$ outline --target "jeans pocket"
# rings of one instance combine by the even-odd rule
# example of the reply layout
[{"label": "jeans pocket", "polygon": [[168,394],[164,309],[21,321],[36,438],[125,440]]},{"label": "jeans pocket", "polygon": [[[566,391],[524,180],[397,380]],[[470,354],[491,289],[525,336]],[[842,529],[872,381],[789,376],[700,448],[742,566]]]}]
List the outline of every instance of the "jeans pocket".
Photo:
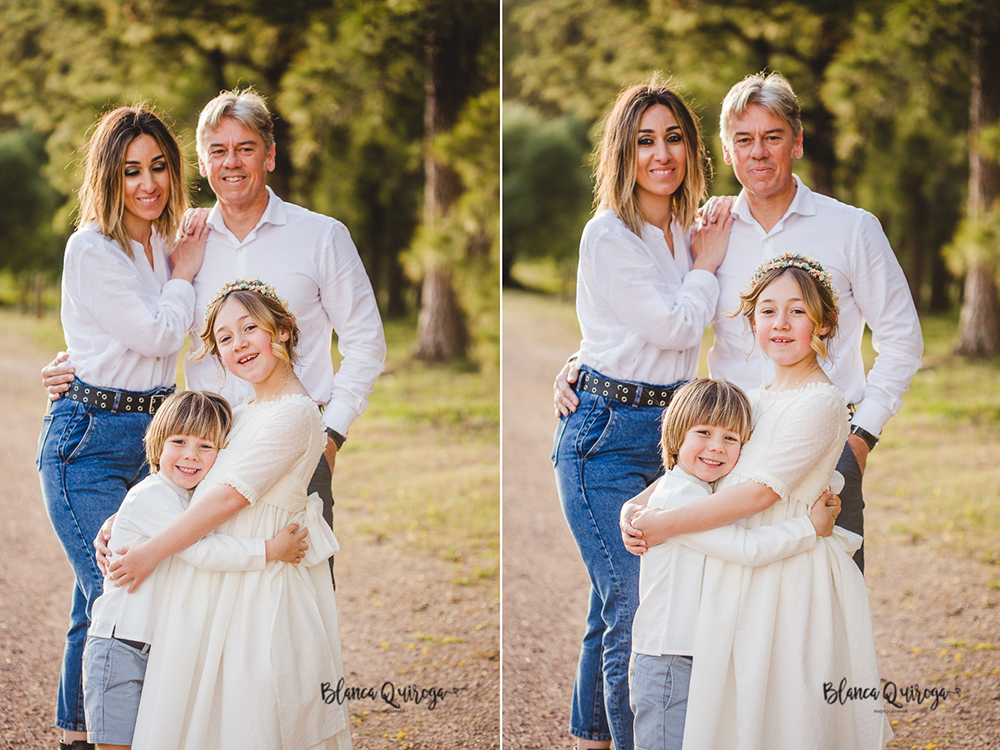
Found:
[{"label": "jeans pocket", "polygon": [[62,463],[70,463],[82,452],[88,440],[93,423],[93,417],[86,408],[80,408],[70,417],[60,438],[60,442],[58,446],[58,453]]},{"label": "jeans pocket", "polygon": [[54,417],[50,412],[43,417],[43,423],[41,431],[39,435],[36,452],[36,457],[35,461],[36,469],[40,469],[44,447],[52,426]]},{"label": "jeans pocket", "polygon": [[615,409],[613,409],[610,400],[601,407],[594,410],[585,430],[581,434],[580,453],[585,460],[596,454],[612,433],[615,422]]}]

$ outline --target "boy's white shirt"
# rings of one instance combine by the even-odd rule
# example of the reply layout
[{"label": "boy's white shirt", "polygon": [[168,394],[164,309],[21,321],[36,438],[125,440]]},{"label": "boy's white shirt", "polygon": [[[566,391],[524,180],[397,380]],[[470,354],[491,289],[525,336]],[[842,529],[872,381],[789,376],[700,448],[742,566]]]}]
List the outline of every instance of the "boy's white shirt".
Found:
[{"label": "boy's white shirt", "polygon": [[[149,476],[129,491],[116,516],[109,545],[112,560],[118,557],[114,550],[148,539],[168,526],[186,510],[190,502],[191,492],[178,486],[160,473]],[[134,593],[128,593],[128,586],[116,587],[105,577],[104,592],[93,605],[89,635],[110,639],[112,633],[119,638],[147,643],[151,641],[165,571],[172,558],[168,558],[159,564]],[[192,565],[209,570],[228,571],[263,570],[266,562],[265,540],[260,538],[237,538],[213,532],[175,555]]]},{"label": "boy's white shirt", "polygon": [[[801,516],[775,524],[748,530],[739,522],[701,532],[670,537],[664,543],[651,547],[642,555],[640,571],[640,603],[633,622],[632,647],[634,652],[651,655],[693,655],[706,555],[752,567],[769,563],[814,548],[817,542],[816,532],[808,516]],[[712,486],[676,466],[659,479],[648,505],[653,508],[673,509],[712,494]]]}]

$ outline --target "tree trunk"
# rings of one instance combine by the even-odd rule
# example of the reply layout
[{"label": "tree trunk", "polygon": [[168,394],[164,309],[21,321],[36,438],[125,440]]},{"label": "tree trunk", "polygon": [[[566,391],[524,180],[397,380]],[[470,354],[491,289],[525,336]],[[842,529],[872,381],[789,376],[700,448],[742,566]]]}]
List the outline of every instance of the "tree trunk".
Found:
[{"label": "tree trunk", "polygon": [[[424,118],[425,131],[424,148],[425,182],[424,214],[423,219],[425,236],[434,237],[433,231],[458,196],[458,180],[452,171],[437,161],[433,152],[433,144],[435,136],[451,127],[457,118],[461,103],[448,96],[446,83],[448,74],[456,74],[455,70],[447,70],[449,62],[437,47],[435,25],[432,19],[428,24]],[[469,338],[466,318],[452,284],[451,275],[445,261],[435,261],[426,269],[423,284],[421,310],[418,321],[418,340],[414,352],[414,358],[432,361],[445,361],[465,357],[468,351]]]},{"label": "tree trunk", "polygon": [[[1000,118],[1000,14],[988,2],[981,6],[973,42],[974,56],[970,110],[970,169],[967,220],[974,225],[980,222],[988,211],[997,209],[1000,196],[1000,166],[994,153],[984,154],[980,138],[981,129],[995,126]],[[955,351],[960,355],[979,358],[991,357],[1000,353],[1000,299],[997,292],[995,263],[976,258],[971,262],[965,278],[964,299],[960,317],[959,339]]]}]

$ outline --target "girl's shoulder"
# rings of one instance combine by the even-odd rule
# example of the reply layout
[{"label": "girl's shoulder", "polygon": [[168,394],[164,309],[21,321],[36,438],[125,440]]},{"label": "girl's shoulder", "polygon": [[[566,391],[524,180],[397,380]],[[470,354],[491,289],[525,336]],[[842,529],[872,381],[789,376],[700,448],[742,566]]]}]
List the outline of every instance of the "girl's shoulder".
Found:
[{"label": "girl's shoulder", "polygon": [[301,423],[313,422],[322,423],[320,408],[308,395],[291,393],[275,399],[262,402],[249,401],[234,410],[234,422],[241,417],[271,423],[278,421]]},{"label": "girl's shoulder", "polygon": [[749,397],[752,404],[757,404],[761,408],[775,407],[776,411],[805,410],[816,413],[827,412],[847,412],[847,403],[840,389],[831,383],[818,382],[807,384],[791,390],[774,392],[763,386],[750,392]]}]

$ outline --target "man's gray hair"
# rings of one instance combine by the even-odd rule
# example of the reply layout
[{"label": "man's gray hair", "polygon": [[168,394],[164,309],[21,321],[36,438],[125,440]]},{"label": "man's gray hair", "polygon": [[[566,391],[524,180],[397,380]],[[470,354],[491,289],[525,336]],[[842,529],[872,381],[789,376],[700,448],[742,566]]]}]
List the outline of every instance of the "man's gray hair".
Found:
[{"label": "man's gray hair", "polygon": [[266,149],[270,149],[274,142],[272,117],[262,96],[249,87],[241,90],[237,89],[222,92],[208,103],[200,113],[196,134],[197,153],[203,158],[207,156],[205,139],[209,133],[217,129],[224,118],[232,118],[257,134],[263,139]]},{"label": "man's gray hair", "polygon": [[802,128],[799,102],[788,80],[778,72],[767,73],[762,72],[750,75],[732,87],[724,99],[720,119],[720,134],[724,143],[728,144],[732,142],[732,123],[745,115],[750,105],[757,105],[789,124],[792,130],[793,138],[798,136]]}]

